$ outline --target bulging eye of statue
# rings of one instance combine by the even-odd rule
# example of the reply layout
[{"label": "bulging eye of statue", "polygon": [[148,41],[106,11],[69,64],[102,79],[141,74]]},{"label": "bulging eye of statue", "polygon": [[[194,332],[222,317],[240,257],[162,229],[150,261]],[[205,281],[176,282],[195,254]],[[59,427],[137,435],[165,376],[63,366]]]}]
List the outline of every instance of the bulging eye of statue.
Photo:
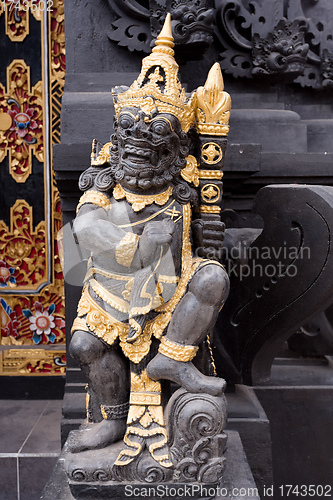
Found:
[{"label": "bulging eye of statue", "polygon": [[152,132],[157,134],[160,135],[164,135],[169,134],[171,130],[170,125],[167,121],[163,119],[158,119],[160,120],[154,120],[150,128]]},{"label": "bulging eye of statue", "polygon": [[129,114],[125,113],[122,113],[119,118],[118,123],[121,128],[126,130],[127,129],[133,126],[134,122],[135,121],[133,116]]}]

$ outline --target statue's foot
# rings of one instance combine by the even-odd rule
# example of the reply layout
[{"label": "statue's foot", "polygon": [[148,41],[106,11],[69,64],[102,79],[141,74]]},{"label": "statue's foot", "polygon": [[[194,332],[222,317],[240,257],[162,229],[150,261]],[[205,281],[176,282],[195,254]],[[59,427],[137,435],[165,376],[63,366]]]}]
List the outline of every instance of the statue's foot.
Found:
[{"label": "statue's foot", "polygon": [[122,419],[109,420],[103,419],[101,422],[93,424],[89,428],[80,430],[72,443],[69,444],[69,451],[75,453],[86,450],[103,448],[119,440],[124,436],[126,429],[126,418],[120,418]]},{"label": "statue's foot", "polygon": [[166,379],[175,382],[191,393],[206,393],[214,396],[218,396],[222,394],[225,388],[226,384],[225,380],[221,378],[206,376],[201,373],[191,362],[186,362],[176,361],[167,357],[160,353],[158,353],[150,362],[147,367],[147,375],[153,380]]}]

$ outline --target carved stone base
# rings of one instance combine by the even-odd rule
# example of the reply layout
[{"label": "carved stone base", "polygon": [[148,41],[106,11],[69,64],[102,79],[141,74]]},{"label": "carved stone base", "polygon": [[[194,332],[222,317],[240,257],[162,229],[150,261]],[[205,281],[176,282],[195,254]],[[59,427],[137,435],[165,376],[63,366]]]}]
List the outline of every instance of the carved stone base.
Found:
[{"label": "carved stone base", "polygon": [[[240,438],[237,432],[228,430],[228,447],[225,453],[226,463],[226,467],[221,481],[218,488],[216,500],[224,500],[232,497],[232,500],[259,500],[259,496],[256,492],[256,486],[243,449]],[[71,492],[68,482],[68,478],[64,469],[64,460],[66,456],[65,446],[50,479],[46,485],[42,495],[41,500],[72,500],[76,499],[85,500],[100,500],[106,497],[113,500],[123,500],[130,498],[143,498],[143,495],[136,496],[132,495],[125,496],[125,488],[128,483],[134,488],[142,486],[131,482],[116,485],[116,483],[112,483],[113,489],[112,493],[107,492],[107,483],[105,483],[105,493],[100,492],[104,490],[104,484],[101,482],[97,483],[89,482],[78,482],[74,485],[71,481]],[[192,500],[197,500],[199,491],[194,490],[192,495],[182,498],[188,498]],[[148,488],[155,484],[144,483],[143,487]],[[176,483],[170,485],[167,482],[164,486],[176,487]],[[199,485],[203,493],[205,485]],[[241,494],[236,495],[236,489]],[[246,490],[249,495],[243,495]],[[190,485],[196,486],[196,482]],[[163,498],[162,495],[156,498]]]},{"label": "carved stone base", "polygon": [[[192,394],[180,388],[171,398],[166,409],[166,418],[168,423],[169,449],[173,467],[167,468],[156,462],[150,454],[148,448],[144,448],[141,454],[130,463],[124,466],[114,465],[120,452],[124,447],[124,443],[120,441],[102,449],[96,450],[89,450],[78,453],[65,452],[65,469],[69,479],[71,491],[75,498],[97,498],[91,495],[98,490],[98,498],[115,498],[126,497],[125,484],[136,484],[136,487],[146,487],[160,485],[181,489],[184,484],[193,486],[195,492],[199,498],[214,498],[215,495],[207,495],[207,491],[213,492],[212,488],[220,483],[225,466],[225,459],[223,455],[227,438],[223,430],[226,424],[226,400],[224,396],[215,397],[204,394]],[[74,431],[69,435],[68,443],[76,439],[80,431]],[[168,499],[168,491],[165,487],[163,497]],[[174,489],[170,494],[170,498],[176,498]]]}]

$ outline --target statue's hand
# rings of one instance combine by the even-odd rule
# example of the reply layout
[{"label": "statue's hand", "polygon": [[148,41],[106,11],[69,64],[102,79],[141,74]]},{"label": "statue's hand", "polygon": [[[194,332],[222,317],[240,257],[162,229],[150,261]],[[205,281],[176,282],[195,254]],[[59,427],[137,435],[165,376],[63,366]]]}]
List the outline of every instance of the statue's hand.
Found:
[{"label": "statue's hand", "polygon": [[162,247],[169,248],[172,242],[173,233],[175,229],[175,224],[170,220],[164,220],[166,221],[149,222],[145,227],[139,241],[139,249],[141,262],[144,268],[145,267],[154,262],[160,255],[160,251]]},{"label": "statue's hand", "polygon": [[192,222],[192,231],[194,243],[194,252],[196,256],[219,260],[221,256],[224,238],[225,224],[219,221],[204,221],[201,219],[197,219]]}]

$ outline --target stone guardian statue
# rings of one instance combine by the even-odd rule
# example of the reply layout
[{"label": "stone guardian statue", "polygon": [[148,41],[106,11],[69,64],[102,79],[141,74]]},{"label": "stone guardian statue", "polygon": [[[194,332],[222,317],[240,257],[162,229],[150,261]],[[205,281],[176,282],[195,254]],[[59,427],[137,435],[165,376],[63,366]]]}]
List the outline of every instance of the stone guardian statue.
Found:
[{"label": "stone guardian statue", "polygon": [[[222,188],[222,172],[231,103],[230,97],[223,89],[223,81],[219,64],[214,65],[204,86],[187,96],[178,78],[178,66],[174,58],[170,15],[168,15],[151,54],[143,59],[140,75],[130,87],[115,87],[113,93],[116,117],[111,142],[103,146],[93,141],[92,166],[80,177],[80,187],[84,192],[78,204],[74,228],[76,240],[90,255],[77,317],[73,323],[70,354],[78,362],[87,378],[87,405],[88,423],[69,437],[65,467],[74,491],[80,485],[98,481],[111,488],[123,481],[219,482],[224,467],[222,453],[226,437],[223,432],[226,411],[224,394],[225,381],[215,376],[209,336],[229,292],[229,281],[226,271],[218,261],[205,258],[209,250],[222,248],[224,226],[219,217]],[[170,381],[180,386],[165,408],[170,395]],[[198,353],[204,343],[209,359]],[[199,451],[210,451],[199,460]]]}]

